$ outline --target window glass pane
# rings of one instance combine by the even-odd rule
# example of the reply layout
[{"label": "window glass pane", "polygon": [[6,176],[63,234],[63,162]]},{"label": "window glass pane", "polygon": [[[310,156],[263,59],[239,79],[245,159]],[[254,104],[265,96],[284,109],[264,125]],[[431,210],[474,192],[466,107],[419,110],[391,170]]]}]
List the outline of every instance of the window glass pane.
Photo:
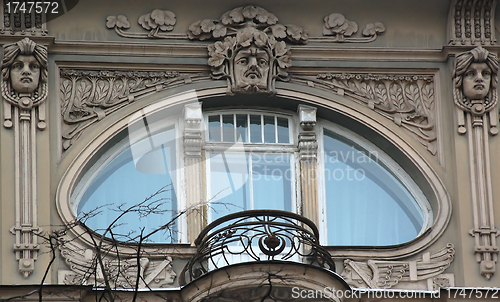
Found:
[{"label": "window glass pane", "polygon": [[262,137],[261,120],[261,116],[259,115],[250,115],[250,126],[251,142],[254,143],[262,143]]},{"label": "window glass pane", "polygon": [[221,130],[220,117],[219,115],[215,115],[213,116],[209,116],[209,140],[212,141],[220,142],[221,140]]},{"label": "window glass pane", "polygon": [[423,214],[417,202],[405,187],[380,161],[376,152],[369,152],[340,136],[329,131],[325,130],[324,141],[324,148],[327,222],[328,226],[328,245],[360,246],[382,246],[393,245],[407,242],[415,238],[423,227]]},{"label": "window glass pane", "polygon": [[267,143],[274,143],[276,142],[275,133],[275,127],[274,116],[265,116],[263,117],[264,123],[264,142]]},{"label": "window glass pane", "polygon": [[241,137],[241,142],[248,142],[248,126],[247,115],[245,114],[238,114],[237,113],[236,118],[237,136],[238,134],[237,141],[238,139],[238,142]]},{"label": "window glass pane", "polygon": [[278,143],[290,143],[289,136],[288,119],[286,118],[277,117],[277,121],[278,139]]},{"label": "window glass pane", "polygon": [[[138,205],[156,207],[158,214],[151,213],[142,218],[137,211],[131,211],[122,217],[112,229],[115,238],[125,241],[132,237],[139,235],[142,227],[145,235],[174,219],[177,209],[177,201],[174,188],[175,176],[175,133],[172,129],[137,142],[124,150],[107,164],[92,181],[85,191],[78,205],[78,216],[81,217],[90,213],[101,213],[86,221],[86,225],[97,232],[102,234],[123,211],[131,207],[138,210]],[[149,238],[153,242],[177,242],[177,226],[174,225],[170,232],[159,232]],[[133,154],[143,154],[140,158],[134,157]],[[154,196],[145,202],[150,196]]]},{"label": "window glass pane", "polygon": [[223,125],[223,141],[226,142],[234,142],[234,137],[235,133],[234,126],[234,116],[232,115],[222,115]]},{"label": "window glass pane", "polygon": [[252,157],[252,171],[254,206],[255,209],[276,209],[288,211],[292,211],[292,174],[289,154],[254,154]]},{"label": "window glass pane", "polygon": [[210,158],[210,196],[212,211],[212,221],[223,216],[234,212],[255,209],[272,209],[292,211],[292,184],[294,180],[294,175],[291,164],[291,154],[273,154],[255,153],[250,156],[248,153],[226,153],[213,153]]},{"label": "window glass pane", "polygon": [[229,153],[213,153],[210,160],[211,197],[210,195],[212,211],[212,220],[216,219],[234,212],[247,210],[251,209],[250,190],[250,182],[248,182],[249,168],[248,156],[244,153]]}]

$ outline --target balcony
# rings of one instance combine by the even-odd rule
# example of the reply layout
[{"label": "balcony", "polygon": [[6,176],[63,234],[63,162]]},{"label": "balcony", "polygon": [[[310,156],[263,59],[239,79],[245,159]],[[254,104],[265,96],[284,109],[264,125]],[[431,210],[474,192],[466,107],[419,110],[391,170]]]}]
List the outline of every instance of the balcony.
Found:
[{"label": "balcony", "polygon": [[312,221],[294,213],[274,210],[251,210],[231,214],[216,220],[205,228],[199,235],[195,242],[198,251],[187,264],[181,273],[179,281],[181,285],[185,285],[210,273],[221,268],[239,263],[258,263],[265,264],[285,262],[290,263],[299,263],[325,269],[331,272],[335,272],[335,264],[330,255],[319,243],[319,231]]}]

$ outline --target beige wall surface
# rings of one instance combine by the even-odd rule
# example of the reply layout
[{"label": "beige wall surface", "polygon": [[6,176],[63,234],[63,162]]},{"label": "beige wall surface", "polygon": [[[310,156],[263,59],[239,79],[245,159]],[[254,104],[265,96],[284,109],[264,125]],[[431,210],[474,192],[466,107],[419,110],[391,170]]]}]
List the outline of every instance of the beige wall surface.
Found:
[{"label": "beige wall surface", "polygon": [[[415,263],[450,244],[455,248],[454,260],[442,273],[452,275],[455,287],[500,287],[500,273],[498,269],[489,280],[481,275],[474,251],[476,243],[469,233],[474,226],[471,171],[476,161],[471,156],[471,136],[459,134],[457,130],[457,107],[454,103],[452,79],[455,55],[473,48],[465,45],[448,46],[450,6],[456,1],[411,1],[377,0],[329,1],[325,0],[303,1],[226,0],[220,1],[153,1],[83,0],[69,12],[47,24],[48,37],[33,39],[49,46],[49,95],[47,101],[48,128],[36,133],[36,171],[38,223],[46,236],[59,229],[65,218],[60,216],[61,183],[70,183],[76,179],[77,164],[94,155],[105,141],[103,133],[114,135],[131,115],[150,105],[190,91],[196,91],[209,103],[226,94],[226,82],[210,80],[206,45],[213,43],[181,39],[136,39],[120,37],[114,30],[106,28],[106,17],[125,15],[132,26],[124,32],[147,33],[137,22],[139,17],[156,9],[173,11],[177,18],[172,34],[185,34],[190,24],[203,19],[219,19],[222,14],[238,6],[251,5],[260,6],[276,16],[281,24],[296,24],[308,30],[310,38],[322,37],[324,17],[333,13],[340,13],[360,26],[355,37],[360,37],[366,23],[383,22],[387,30],[370,43],[327,43],[312,39],[305,45],[287,44],[292,50],[291,82],[287,83],[277,81],[277,96],[267,101],[268,108],[281,109],[281,102],[300,103],[329,109],[317,111],[320,117],[336,122],[330,113],[349,115],[337,123],[356,132],[365,131],[359,134],[386,151],[418,184],[422,184],[433,208],[435,224],[426,235],[400,247],[386,249],[386,257],[380,249],[340,252],[334,247],[327,248],[336,256],[338,274],[342,271],[343,261],[348,258],[365,262],[369,260]],[[76,70],[177,71],[186,76],[185,82],[173,88],[163,88],[126,106],[91,125],[68,151],[63,151],[61,134],[64,127],[61,116],[60,72],[63,68]],[[413,134],[399,126],[390,115],[374,111],[362,102],[355,102],[341,92],[322,88],[317,76],[321,73],[348,73],[392,75],[429,75],[433,77],[435,115],[436,153],[432,154]],[[46,245],[42,246],[32,275],[25,279],[17,272],[19,266],[13,251],[15,239],[10,230],[15,223],[15,167],[14,130],[1,126],[0,131],[0,207],[2,215],[0,219],[0,285],[25,284],[39,284],[52,254]],[[492,185],[494,227],[500,227],[500,160],[500,135],[488,135],[491,177],[484,176]],[[60,272],[71,270],[57,250],[56,259],[49,271],[47,284],[60,283]],[[166,249],[180,255],[173,265],[177,275],[188,257],[194,253],[194,247],[178,246]],[[232,105],[231,101],[245,98],[238,94],[219,101],[222,107]],[[0,36],[0,44],[10,43],[19,37]],[[412,282],[407,288],[424,289],[428,284]],[[496,55],[500,49],[497,45],[483,45]],[[494,26],[499,26],[500,12],[496,11]],[[179,98],[178,104],[188,103],[186,99]],[[7,109],[0,107],[2,117]],[[196,78],[201,73],[204,79]]]}]

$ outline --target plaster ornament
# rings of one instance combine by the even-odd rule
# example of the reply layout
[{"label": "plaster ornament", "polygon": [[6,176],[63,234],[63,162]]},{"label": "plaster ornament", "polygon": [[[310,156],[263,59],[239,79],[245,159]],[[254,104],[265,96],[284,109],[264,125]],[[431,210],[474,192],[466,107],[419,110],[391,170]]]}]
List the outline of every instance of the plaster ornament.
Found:
[{"label": "plaster ornament", "polygon": [[498,135],[498,112],[496,107],[498,102],[498,95],[497,91],[498,79],[499,60],[496,55],[479,46],[469,51],[461,53],[456,56],[453,77],[453,96],[457,111],[458,130],[459,134],[466,134],[469,146],[469,160],[471,188],[471,197],[473,221],[473,227],[470,231],[470,235],[474,237],[475,243],[474,252],[480,267],[480,272],[482,276],[489,280],[495,272],[498,259],[499,248],[495,242],[500,233],[495,226],[492,177],[491,176],[491,164],[489,150],[489,135]]},{"label": "plaster ornament", "polygon": [[123,288],[135,288],[138,272],[141,277],[139,284],[139,288],[159,288],[172,287],[177,275],[173,269],[172,265],[173,261],[171,257],[167,255],[157,255],[153,257],[140,257],[138,262],[136,255],[130,255],[123,253],[118,256],[114,256],[109,253],[102,257],[102,261],[104,269],[100,266],[96,253],[91,249],[85,247],[75,240],[71,240],[68,238],[63,238],[59,247],[62,256],[71,271],[60,271],[59,282],[68,285],[87,285],[102,286],[104,283],[104,276],[108,279],[112,287]]},{"label": "plaster ornament", "polygon": [[433,75],[378,74],[374,73],[327,73],[314,76],[299,77],[295,75],[290,81],[297,83],[307,82],[309,86],[320,88],[332,91],[345,98],[364,105],[391,120],[400,127],[410,132],[433,155],[437,154],[436,114],[435,109],[435,81]]},{"label": "plaster ornament", "polygon": [[67,150],[80,136],[84,130],[120,109],[152,93],[202,80],[211,80],[208,74],[181,74],[175,71],[128,71],[94,70],[61,69],[60,76],[60,98],[61,106],[63,138],[62,149]]},{"label": "plaster ornament", "polygon": [[14,187],[15,201],[15,225],[9,230],[16,238],[13,248],[19,267],[19,272],[24,278],[28,278],[34,271],[39,249],[38,236],[42,233],[42,229],[38,226],[37,183],[37,177],[36,128],[42,130],[46,129],[45,114],[45,103],[48,93],[47,48],[34,42],[28,38],[24,38],[16,43],[4,45],[2,64],[1,92],[4,102],[4,127],[9,128],[14,128],[14,155],[15,183]]},{"label": "plaster ornament", "polygon": [[125,15],[116,15],[118,16],[111,15],[106,18],[106,27],[110,29],[114,29],[117,34],[122,37],[131,38],[185,38],[187,36],[169,33],[173,30],[176,23],[176,16],[173,12],[165,10],[155,9],[153,11],[138,18],[138,24],[144,29],[149,31],[149,33],[133,33],[125,32],[124,29],[130,29],[130,23]]},{"label": "plaster ornament", "polygon": [[370,23],[366,25],[362,32],[363,38],[350,37],[358,31],[358,25],[356,22],[347,20],[342,14],[337,13],[333,13],[325,17],[324,17],[323,34],[325,36],[332,36],[332,38],[312,38],[310,40],[326,42],[339,42],[362,43],[367,43],[376,40],[377,36],[385,32],[385,26],[382,22]]},{"label": "plaster ornament", "polygon": [[208,46],[208,52],[209,56],[208,63],[212,68],[212,78],[217,79],[226,79],[228,83],[228,93],[232,94],[236,92],[251,93],[264,93],[271,94],[275,93],[274,83],[277,78],[287,82],[289,78],[287,70],[292,64],[289,51],[285,41],[304,44],[308,42],[308,34],[301,26],[278,24],[278,18],[273,14],[268,12],[262,8],[253,6],[236,8],[223,14],[219,20],[211,20],[207,19],[198,21],[189,26],[188,37],[193,40],[217,40],[214,44]]},{"label": "plaster ornament", "polygon": [[8,128],[12,127],[12,106],[19,108],[21,111],[39,107],[37,110],[38,116],[38,128],[42,130],[46,128],[45,117],[45,108],[40,106],[46,100],[48,92],[47,79],[48,75],[47,64],[47,48],[37,44],[28,38],[25,38],[17,43],[9,44],[4,46],[4,56],[2,62],[2,96],[5,102],[4,122],[4,126]]},{"label": "plaster ornament", "polygon": [[[498,57],[494,54],[481,47],[477,47],[469,51],[456,55],[455,68],[453,75],[453,95],[455,103],[461,111],[472,114],[474,116],[481,116],[485,113],[488,113],[490,119],[489,121],[490,133],[494,135],[498,133],[497,122],[497,114],[495,110],[492,110],[498,102],[498,95],[497,91],[499,62]],[[459,127],[457,131],[461,134],[466,133],[465,122],[463,113],[459,111],[458,116]],[[475,121],[479,124],[479,119]]]},{"label": "plaster ornament", "polygon": [[495,45],[496,43],[495,32],[493,23],[495,14],[496,4],[497,0],[454,0],[450,6],[450,9],[448,21],[448,35],[449,45],[468,45],[472,46],[477,45]]},{"label": "plaster ornament", "polygon": [[[369,260],[366,262],[360,262],[347,259],[344,262],[344,269],[341,275],[348,284],[354,287],[361,288],[381,289],[385,288],[412,289],[426,289],[433,290],[434,288],[427,288],[428,284],[431,283],[433,287],[435,286],[434,278],[441,275],[444,270],[449,267],[454,258],[455,251],[453,244],[448,244],[446,247],[432,254],[428,253],[423,254],[420,258],[414,260],[402,261]],[[426,282],[429,278],[432,282]],[[446,283],[441,280],[441,284]]]}]

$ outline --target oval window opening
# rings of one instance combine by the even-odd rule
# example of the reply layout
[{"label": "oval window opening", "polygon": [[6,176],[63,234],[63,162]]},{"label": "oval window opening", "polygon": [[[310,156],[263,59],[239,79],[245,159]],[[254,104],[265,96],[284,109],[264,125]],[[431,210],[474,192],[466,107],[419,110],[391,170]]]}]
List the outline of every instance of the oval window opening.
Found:
[{"label": "oval window opening", "polygon": [[393,162],[390,169],[386,160],[382,159],[381,154],[374,150],[369,150],[334,132],[324,129],[324,167],[327,237],[328,245],[343,246],[385,246],[396,245],[411,241],[424,231],[431,220],[429,211],[424,211],[427,202],[418,187],[402,169]]},{"label": "oval window opening", "polygon": [[[178,242],[177,207],[177,199],[175,191],[176,173],[176,154],[175,129],[172,128],[147,137],[130,144],[129,139],[125,139],[120,143],[121,147],[119,151],[109,150],[93,165],[80,182],[71,197],[78,217],[91,229],[102,235],[122,241],[137,242],[141,240],[141,235],[145,243],[173,243]],[[170,222],[172,222],[166,229],[158,229]]]}]

